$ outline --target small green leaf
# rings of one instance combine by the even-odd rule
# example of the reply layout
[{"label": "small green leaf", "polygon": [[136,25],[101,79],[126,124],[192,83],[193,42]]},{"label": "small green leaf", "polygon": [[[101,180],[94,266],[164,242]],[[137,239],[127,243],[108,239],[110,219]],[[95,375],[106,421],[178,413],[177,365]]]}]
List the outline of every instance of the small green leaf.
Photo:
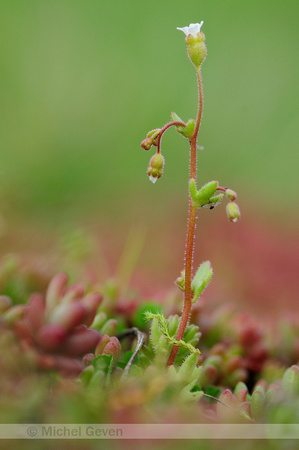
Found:
[{"label": "small green leaf", "polygon": [[255,390],[252,395],[251,398],[251,410],[253,419],[256,420],[260,419],[263,417],[265,405],[265,395],[263,391],[259,390]]},{"label": "small green leaf", "polygon": [[113,355],[100,355],[94,358],[92,363],[94,368],[96,372],[101,371],[103,371],[106,375],[106,380],[105,385],[109,384],[110,380],[110,377],[113,365]]},{"label": "small green leaf", "polygon": [[[188,349],[191,353],[200,354],[199,348],[198,350],[192,345],[182,340],[178,341],[174,337],[170,336],[167,323],[165,317],[161,314],[154,314],[148,311],[144,314],[147,320],[153,320],[151,328],[151,333],[150,338],[154,349],[159,347],[160,343],[157,339],[162,334],[166,339],[168,343],[172,345],[176,345]],[[153,331],[154,328],[154,333]]]},{"label": "small green leaf", "polygon": [[198,203],[197,196],[198,192],[196,187],[196,183],[195,179],[191,178],[189,182],[189,188],[190,194],[192,201],[193,205],[196,207],[200,206],[199,205]]},{"label": "small green leaf", "polygon": [[216,181],[212,181],[207,183],[197,192],[197,197],[196,195],[197,201],[199,206],[203,206],[209,203],[211,198],[212,197],[213,197],[218,187],[218,182]]},{"label": "small green leaf", "polygon": [[178,377],[181,381],[185,381],[186,383],[190,383],[192,380],[197,379],[199,374],[197,369],[198,354],[192,353],[187,357],[183,363],[179,368],[178,373]]},{"label": "small green leaf", "polygon": [[195,122],[194,119],[191,119],[187,122],[184,134],[187,138],[192,138],[192,137],[194,133],[195,126]]},{"label": "small green leaf", "polygon": [[[171,117],[172,121],[179,121],[184,123],[183,121],[175,112],[171,112]],[[183,135],[185,136],[185,127],[181,126],[177,125],[179,126],[176,126],[177,132],[178,132]]]},{"label": "small green leaf", "polygon": [[221,201],[224,196],[224,194],[220,194],[215,196],[214,196],[209,199],[209,203],[216,203],[220,201]]},{"label": "small green leaf", "polygon": [[183,122],[181,118],[174,112],[171,112],[171,117],[172,121],[179,121]]},{"label": "small green leaf", "polygon": [[210,261],[206,261],[200,265],[193,280],[191,285],[193,292],[193,298],[192,302],[195,303],[198,299],[199,297],[210,281],[213,273],[213,269],[212,269]]},{"label": "small green leaf", "polygon": [[94,374],[95,370],[93,366],[92,365],[88,365],[90,366],[85,367],[81,374],[80,373],[80,378],[85,386],[87,386],[89,383]]},{"label": "small green leaf", "polygon": [[178,315],[173,315],[169,317],[168,316],[167,323],[168,329],[170,336],[175,337],[177,333],[179,327],[180,319]]},{"label": "small green leaf", "polygon": [[240,390],[246,389],[248,393],[248,388],[244,382],[240,381],[239,381],[235,387],[234,391],[234,395],[238,396],[237,395]]},{"label": "small green leaf", "polygon": [[156,352],[158,347],[159,341],[161,334],[160,330],[159,321],[157,317],[152,313],[146,311],[145,316],[149,321],[148,316],[148,314],[153,314],[153,316],[149,318],[152,319],[152,322],[150,330],[150,339],[154,352]]},{"label": "small green leaf", "polygon": [[295,397],[299,395],[299,366],[295,365],[289,367],[285,372],[282,379],[282,389],[287,398],[291,398],[292,399]]}]

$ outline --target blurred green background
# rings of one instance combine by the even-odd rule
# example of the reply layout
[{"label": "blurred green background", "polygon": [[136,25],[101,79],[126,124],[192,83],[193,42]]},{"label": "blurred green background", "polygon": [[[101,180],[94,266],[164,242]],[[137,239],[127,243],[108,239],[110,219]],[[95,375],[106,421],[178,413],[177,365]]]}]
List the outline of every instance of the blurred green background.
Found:
[{"label": "blurred green background", "polygon": [[279,218],[287,211],[290,216],[296,212],[298,180],[298,65],[297,50],[299,1],[255,0],[251,1],[229,0],[149,1],[67,0],[2,0],[0,12],[1,118],[0,125],[1,141],[0,194],[3,208],[27,215],[66,219],[89,214],[114,218],[126,213],[153,216],[152,211],[184,202],[187,194],[188,158],[188,142],[171,130],[164,138],[162,149],[166,162],[164,177],[154,186],[147,180],[146,171],[151,152],[144,152],[139,145],[149,129],[161,126],[169,120],[169,113],[174,110],[185,120],[196,115],[197,95],[195,72],[186,55],[184,35],[175,28],[202,20],[209,55],[203,66],[204,98],[204,115],[199,140],[205,151],[199,153],[199,183],[214,179],[237,190],[241,198]]}]

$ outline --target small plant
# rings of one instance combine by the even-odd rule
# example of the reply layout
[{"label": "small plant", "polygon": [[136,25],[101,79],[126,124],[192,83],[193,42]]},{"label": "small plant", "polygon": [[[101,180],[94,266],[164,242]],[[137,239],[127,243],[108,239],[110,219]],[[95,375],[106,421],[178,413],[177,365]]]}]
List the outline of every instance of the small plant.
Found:
[{"label": "small plant", "polygon": [[7,255],[0,259],[0,422],[7,423],[89,424],[162,423],[180,424],[213,423],[212,433],[217,423],[297,424],[299,420],[299,316],[284,317],[273,327],[266,322],[225,304],[216,309],[198,300],[212,278],[213,270],[210,261],[204,261],[193,274],[194,233],[197,212],[204,207],[213,210],[224,198],[228,199],[227,214],[230,221],[236,222],[240,216],[236,193],[213,180],[197,188],[197,140],[202,118],[203,98],[201,66],[207,55],[204,35],[200,30],[203,22],[179,29],[185,32],[188,56],[196,70],[199,92],[199,103],[197,117],[184,123],[176,113],[171,113],[171,122],[148,133],[141,145],[145,150],[156,147],[147,172],[153,184],[162,176],[165,164],[161,151],[161,142],[164,132],[173,126],[190,144],[189,211],[185,265],[176,281],[177,286],[184,296],[183,312],[180,316],[180,293],[169,293],[161,304],[145,297],[129,283],[141,250],[144,237],[143,229],[132,231],[114,272],[109,272],[110,258],[106,262],[105,254],[97,257],[98,242],[86,232],[79,231],[66,235],[57,250],[61,256],[47,262],[47,257],[26,259],[20,255]]},{"label": "small plant", "polygon": [[[53,277],[48,287],[45,297],[35,293],[31,295],[26,305],[20,305],[12,306],[9,297],[0,296],[0,318],[5,324],[13,329],[18,337],[21,346],[24,352],[30,353],[32,361],[37,367],[48,370],[56,370],[66,375],[77,375],[81,372],[83,367],[78,358],[93,349],[99,343],[100,335],[98,331],[88,328],[94,320],[97,310],[102,301],[102,295],[95,293],[85,294],[85,288],[80,284],[76,284],[67,289],[67,277],[63,272]],[[103,344],[103,336],[100,340]],[[108,344],[109,339],[104,344]],[[98,350],[98,354],[103,353]]]},{"label": "small plant", "polygon": [[189,320],[192,307],[210,281],[213,273],[211,265],[209,261],[202,263],[193,277],[194,240],[196,216],[199,208],[206,207],[212,209],[220,203],[225,196],[229,201],[226,207],[228,219],[232,222],[236,222],[240,217],[240,211],[236,202],[237,194],[231,189],[220,186],[218,181],[210,181],[197,190],[197,141],[202,118],[203,104],[203,90],[201,72],[201,66],[207,55],[207,50],[205,42],[205,36],[201,30],[203,22],[177,29],[184,31],[188,57],[196,70],[199,93],[197,119],[190,119],[185,123],[175,112],[171,113],[171,121],[162,127],[150,131],[141,143],[141,147],[145,150],[150,150],[152,146],[156,147],[156,153],[151,157],[147,173],[150,179],[154,184],[163,174],[165,160],[161,153],[161,138],[168,129],[174,126],[179,133],[190,142],[190,167],[189,190],[189,213],[187,229],[185,267],[177,281],[177,285],[184,293],[184,299],[183,310],[178,330],[167,362],[168,367],[173,365],[179,348],[179,344],[182,340]]}]

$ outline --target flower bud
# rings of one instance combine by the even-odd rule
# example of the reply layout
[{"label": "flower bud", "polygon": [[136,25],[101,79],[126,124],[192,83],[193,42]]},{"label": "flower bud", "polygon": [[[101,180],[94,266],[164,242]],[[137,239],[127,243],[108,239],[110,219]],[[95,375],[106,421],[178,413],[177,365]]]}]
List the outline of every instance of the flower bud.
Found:
[{"label": "flower bud", "polygon": [[184,32],[186,36],[185,40],[187,44],[187,50],[190,61],[194,64],[194,66],[198,69],[207,56],[207,51],[205,43],[204,44],[205,39],[205,35],[200,31],[203,22],[195,24],[190,24],[189,27],[176,28]]},{"label": "flower bud", "polygon": [[156,129],[152,130],[147,134],[148,139],[149,138],[151,138],[152,142],[152,145],[157,146],[158,141],[158,137],[160,133],[161,129],[159,128]]},{"label": "flower bud", "polygon": [[147,172],[148,175],[150,180],[154,183],[156,182],[159,177],[160,179],[163,173],[164,163],[164,158],[160,153],[156,153],[150,160],[150,163]]},{"label": "flower bud", "polygon": [[230,221],[235,223],[240,217],[241,216],[239,207],[238,206],[235,202],[229,202],[226,207],[227,216]]},{"label": "flower bud", "polygon": [[150,150],[150,149],[152,146],[153,145],[157,146],[157,139],[159,134],[161,130],[162,129],[159,128],[152,130],[148,133],[146,137],[141,143],[141,147],[145,150]]},{"label": "flower bud", "polygon": [[176,279],[175,284],[178,286],[180,290],[184,292],[185,290],[185,271],[182,271],[180,276]]},{"label": "flower bud", "polygon": [[145,138],[141,143],[141,146],[144,150],[149,151],[153,144],[153,141],[151,137],[149,137]]},{"label": "flower bud", "polygon": [[226,197],[232,201],[236,200],[237,196],[237,193],[234,191],[230,189],[227,189],[225,193],[226,193]]},{"label": "flower bud", "polygon": [[198,69],[200,66],[204,61],[207,55],[207,50],[204,40],[205,42],[205,35],[201,32],[196,35],[198,36],[190,35],[185,38],[187,45],[187,50],[190,61],[194,64],[194,66]]}]

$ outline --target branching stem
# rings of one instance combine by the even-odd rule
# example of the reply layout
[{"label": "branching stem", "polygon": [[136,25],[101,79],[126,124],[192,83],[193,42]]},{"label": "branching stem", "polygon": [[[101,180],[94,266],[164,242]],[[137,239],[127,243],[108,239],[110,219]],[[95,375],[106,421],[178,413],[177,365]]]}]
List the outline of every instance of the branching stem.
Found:
[{"label": "branching stem", "polygon": [[185,128],[186,126],[186,124],[184,122],[180,121],[171,121],[163,126],[163,128],[161,129],[157,138],[157,153],[160,153],[161,141],[163,135],[166,130],[172,126],[181,126]]},{"label": "branching stem", "polygon": [[[178,341],[182,340],[189,320],[192,306],[192,298],[193,294],[191,288],[194,247],[195,233],[196,211],[196,207],[193,206],[192,201],[190,196],[189,201],[189,213],[187,231],[186,256],[185,259],[185,292],[183,310],[178,331],[177,333],[176,340]],[[197,170],[196,161],[197,163],[197,139],[202,117],[203,103],[203,91],[200,67],[197,69],[198,89],[199,93],[198,98],[199,103],[197,117],[193,136],[190,140],[191,147],[190,148],[190,181],[192,178],[196,180]],[[179,347],[174,345],[172,348],[167,364],[168,366],[173,365]]]}]

